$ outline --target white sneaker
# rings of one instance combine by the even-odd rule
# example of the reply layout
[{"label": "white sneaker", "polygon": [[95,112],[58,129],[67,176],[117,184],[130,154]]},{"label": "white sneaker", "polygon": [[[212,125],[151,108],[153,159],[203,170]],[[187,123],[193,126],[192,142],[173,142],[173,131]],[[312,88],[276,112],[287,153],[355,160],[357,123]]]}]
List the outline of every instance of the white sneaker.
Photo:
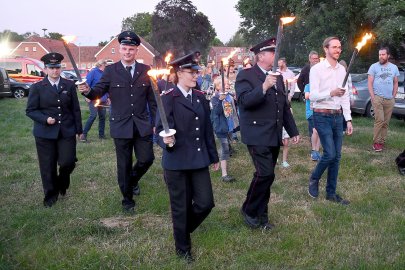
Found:
[{"label": "white sneaker", "polygon": [[290,166],[288,162],[287,161],[283,161],[285,162],[282,162],[282,167],[284,168],[288,168]]}]

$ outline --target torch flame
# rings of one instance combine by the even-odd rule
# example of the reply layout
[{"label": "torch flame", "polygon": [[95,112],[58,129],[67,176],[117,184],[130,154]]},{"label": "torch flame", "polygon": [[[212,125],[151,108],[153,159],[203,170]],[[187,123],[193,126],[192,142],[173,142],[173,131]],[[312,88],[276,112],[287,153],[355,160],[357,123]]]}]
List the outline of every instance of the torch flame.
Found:
[{"label": "torch flame", "polygon": [[69,36],[62,36],[62,38],[67,44],[71,43],[76,40],[76,36],[71,35]]},{"label": "torch flame", "polygon": [[295,17],[283,17],[279,19],[281,20],[283,25],[290,23],[295,20]]},{"label": "torch flame", "polygon": [[224,58],[222,58],[222,60],[224,64],[228,63],[229,59],[231,59],[239,50],[240,49],[236,49],[232,51],[229,56],[228,56]]},{"label": "torch flame", "polygon": [[164,61],[168,64],[169,63],[172,56],[172,54],[170,53],[168,53],[165,58]]},{"label": "torch flame", "polygon": [[100,104],[100,99],[97,99],[94,104],[94,107],[98,107]]},{"label": "torch flame", "polygon": [[361,42],[358,42],[356,48],[359,52],[360,51],[362,47],[366,44],[368,40],[372,38],[374,36],[370,33],[366,33],[362,38]]},{"label": "torch flame", "polygon": [[170,69],[152,69],[148,71],[147,74],[150,77],[152,77],[156,79],[158,75],[169,75],[170,73]]}]

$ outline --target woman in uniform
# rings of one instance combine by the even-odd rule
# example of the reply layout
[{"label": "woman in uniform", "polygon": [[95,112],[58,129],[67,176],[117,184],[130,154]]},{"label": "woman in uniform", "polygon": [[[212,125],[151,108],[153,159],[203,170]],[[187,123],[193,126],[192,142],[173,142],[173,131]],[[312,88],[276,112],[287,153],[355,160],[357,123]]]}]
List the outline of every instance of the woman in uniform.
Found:
[{"label": "woman in uniform", "polygon": [[[219,169],[219,160],[212,127],[210,121],[210,112],[209,103],[205,98],[203,92],[194,89],[200,69],[193,53],[175,60],[170,63],[174,70],[176,76],[175,81],[176,87],[162,96],[162,99],[167,117],[169,128],[176,130],[176,134],[169,137],[159,137],[158,143],[163,149],[162,166],[164,170],[164,178],[168,188],[170,199],[176,252],[178,256],[183,258],[188,262],[193,261],[190,235],[203,221],[207,217],[214,205],[213,195],[209,170],[209,165],[214,163],[214,171]],[[157,118],[157,133],[163,130],[161,119]]]},{"label": "woman in uniform", "polygon": [[[76,157],[76,135],[82,134],[81,112],[74,82],[60,77],[61,69],[61,62],[64,57],[58,53],[48,53],[41,58],[45,65],[45,70],[48,75],[41,81],[31,86],[26,109],[26,115],[31,118],[34,122],[33,134],[35,138],[40,170],[45,197],[43,202],[45,207],[50,207],[57,201],[59,194],[63,196],[65,195],[70,183],[70,175],[73,171],[75,167]],[[59,173],[57,170],[57,164],[59,164]]]}]

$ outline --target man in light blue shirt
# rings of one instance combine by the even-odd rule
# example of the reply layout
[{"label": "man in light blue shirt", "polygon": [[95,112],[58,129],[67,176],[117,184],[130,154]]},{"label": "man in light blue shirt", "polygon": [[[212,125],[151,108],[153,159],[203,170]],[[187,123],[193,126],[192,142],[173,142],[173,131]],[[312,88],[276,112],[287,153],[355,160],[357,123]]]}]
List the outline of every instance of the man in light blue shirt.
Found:
[{"label": "man in light blue shirt", "polygon": [[379,51],[379,62],[372,64],[368,71],[368,89],[371,97],[371,101],[374,108],[375,116],[373,142],[373,148],[376,152],[380,152],[383,150],[385,141],[387,136],[388,127],[395,101],[395,97],[398,90],[398,83],[399,71],[396,65],[393,64],[388,61],[390,55],[388,47],[382,47]]}]

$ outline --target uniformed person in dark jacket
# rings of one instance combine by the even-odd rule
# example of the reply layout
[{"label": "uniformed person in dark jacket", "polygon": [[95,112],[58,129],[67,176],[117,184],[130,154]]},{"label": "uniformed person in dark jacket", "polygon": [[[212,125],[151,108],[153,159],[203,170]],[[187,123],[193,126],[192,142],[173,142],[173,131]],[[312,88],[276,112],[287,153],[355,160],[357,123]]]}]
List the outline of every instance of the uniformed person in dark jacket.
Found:
[{"label": "uniformed person in dark jacket", "polygon": [[256,170],[255,171],[245,200],[241,210],[243,216],[246,224],[253,228],[271,229],[273,225],[269,223],[268,214],[268,205],[270,197],[270,189],[275,177],[274,170],[282,141],[282,130],[283,125],[295,144],[298,143],[299,139],[298,131],[286,99],[284,85],[282,76],[266,75],[270,73],[273,64],[276,41],[273,37],[255,46],[251,50],[256,54],[256,64],[251,68],[240,71],[237,77],[235,86],[240,115],[240,127],[242,142],[246,144]]},{"label": "uniformed person in dark jacket", "polygon": [[[156,107],[156,103],[147,73],[149,67],[141,63],[135,61],[140,43],[140,38],[134,33],[130,31],[124,31],[117,37],[120,44],[119,52],[122,60],[106,67],[100,81],[91,89],[85,84],[79,85],[79,90],[88,98],[92,100],[102,97],[105,93],[109,93],[112,108],[110,116],[110,132],[115,144],[117,160],[118,183],[123,196],[122,205],[124,210],[133,212],[135,204],[132,195],[139,195],[139,189],[138,182],[152,164],[154,159],[152,135],[153,133],[153,125],[149,119],[155,119]],[[132,166],[132,154],[134,150],[137,162]]]},{"label": "uniformed person in dark jacket", "polygon": [[[47,207],[51,207],[57,200],[59,194],[64,196],[70,184],[70,175],[75,168],[76,156],[76,136],[82,133],[81,115],[79,103],[74,82],[60,77],[61,69],[61,62],[64,57],[58,53],[51,53],[44,55],[41,59],[45,65],[45,69],[48,75],[41,81],[36,83],[31,86],[27,104],[26,113],[34,122],[33,134],[35,138],[36,145],[43,187],[45,195],[44,204]],[[57,170],[57,164],[59,164],[59,173]]]},{"label": "uniformed person in dark jacket", "polygon": [[[176,129],[176,134],[166,138],[159,137],[158,143],[163,149],[162,166],[164,170],[164,178],[168,188],[170,198],[175,244],[177,255],[184,258],[189,262],[193,260],[191,253],[191,242],[190,235],[203,221],[207,217],[214,205],[213,194],[208,165],[213,164],[216,171],[219,166],[219,160],[216,148],[213,130],[210,120],[210,111],[209,104],[202,92],[194,89],[200,68],[195,60],[195,54],[189,54],[170,63],[173,67],[176,75],[176,87],[162,96],[162,100],[170,129]],[[164,129],[158,116],[157,134]]]}]

